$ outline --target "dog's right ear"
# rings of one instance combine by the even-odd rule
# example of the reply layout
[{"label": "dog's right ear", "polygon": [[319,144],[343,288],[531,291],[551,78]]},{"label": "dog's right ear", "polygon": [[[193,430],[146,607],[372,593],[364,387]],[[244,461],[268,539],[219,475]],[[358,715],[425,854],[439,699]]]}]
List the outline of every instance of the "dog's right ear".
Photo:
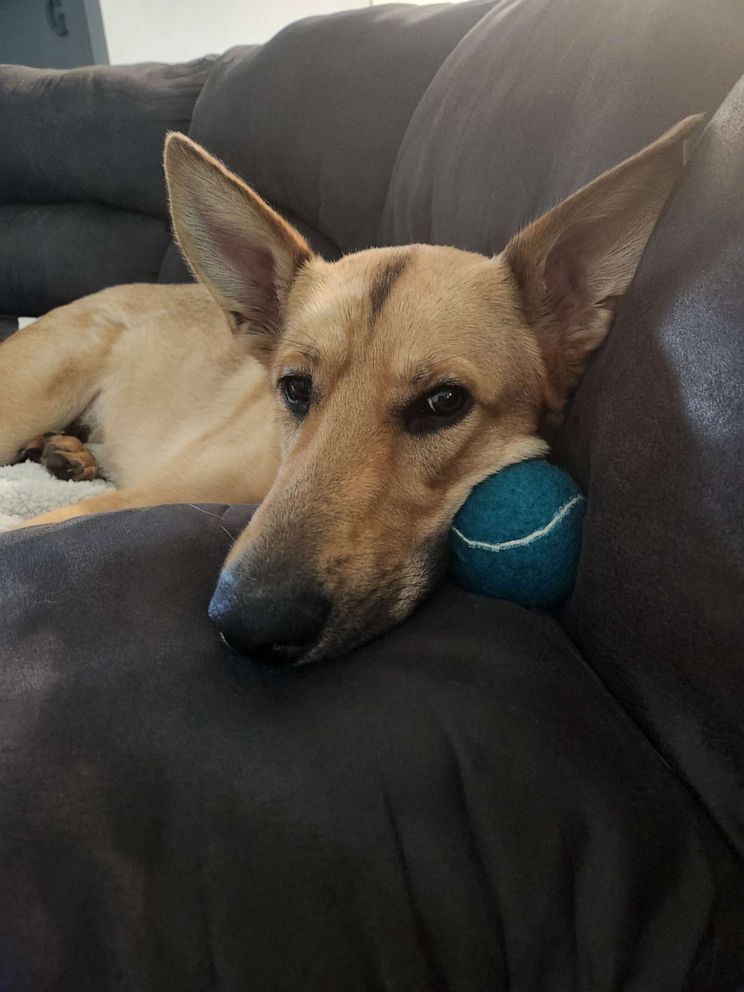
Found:
[{"label": "dog's right ear", "polygon": [[560,410],[591,355],[604,339],[618,304],[630,284],[652,230],[686,162],[686,140],[702,121],[700,115],[686,118],[646,148],[588,184],[517,234],[508,244],[503,254],[517,288],[522,308],[540,344],[546,368],[546,404],[551,410]]},{"label": "dog's right ear", "polygon": [[184,255],[196,276],[205,284],[237,329],[258,336],[259,351],[270,352],[281,330],[283,310],[290,287],[298,270],[314,256],[306,241],[246,184],[197,144],[181,133],[173,132],[166,138],[164,162],[174,232]]}]

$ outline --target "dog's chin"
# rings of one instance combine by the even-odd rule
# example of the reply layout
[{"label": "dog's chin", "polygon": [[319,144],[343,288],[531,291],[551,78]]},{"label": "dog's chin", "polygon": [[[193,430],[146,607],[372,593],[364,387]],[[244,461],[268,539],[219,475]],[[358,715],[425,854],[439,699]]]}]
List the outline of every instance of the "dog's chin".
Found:
[{"label": "dog's chin", "polygon": [[[405,622],[411,615],[434,591],[441,573],[440,567],[414,590],[409,586],[405,594],[393,601],[379,602],[371,612],[367,611],[361,622],[354,624],[334,622],[335,618],[331,617],[326,629],[316,643],[299,650],[292,660],[284,663],[297,668],[317,663],[341,660],[352,652],[380,639]],[[346,610],[339,608],[335,611],[337,617],[354,615],[353,607],[349,606]]]},{"label": "dog's chin", "polygon": [[251,661],[258,662],[270,668],[283,669],[298,669],[317,664],[340,661],[352,652],[381,637],[403,622],[412,611],[413,607],[404,610],[399,607],[390,609],[387,616],[383,618],[377,613],[374,618],[358,626],[345,625],[341,627],[331,624],[315,642],[302,645],[286,645],[274,644],[244,652],[233,646],[224,634],[220,634],[221,640],[232,651]]},{"label": "dog's chin", "polygon": [[246,657],[272,668],[287,668],[296,667],[303,663],[302,659],[309,649],[304,645],[287,645],[272,644],[259,648],[252,649]]},{"label": "dog's chin", "polygon": [[[219,636],[225,647],[233,654],[247,661],[252,661],[260,663],[268,667],[277,669],[296,668],[319,661],[327,660],[341,652],[335,651],[332,646],[326,643],[327,639],[324,637],[316,642],[301,645],[285,644],[268,644],[264,646],[244,649],[233,643],[221,630]],[[335,637],[331,639],[335,644]]]},{"label": "dog's chin", "polygon": [[375,628],[366,628],[361,631],[349,631],[344,634],[332,631],[325,635],[314,645],[300,652],[285,664],[293,668],[301,668],[312,665],[326,663],[333,663],[344,660],[350,653],[383,636],[398,623],[392,620],[390,622]]}]

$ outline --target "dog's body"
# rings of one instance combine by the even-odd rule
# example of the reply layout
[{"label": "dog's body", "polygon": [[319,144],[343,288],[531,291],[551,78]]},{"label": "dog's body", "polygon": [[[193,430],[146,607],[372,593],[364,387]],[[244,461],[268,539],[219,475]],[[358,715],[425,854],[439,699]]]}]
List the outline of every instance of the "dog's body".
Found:
[{"label": "dog's body", "polygon": [[120,490],[48,515],[52,523],[78,514],[168,502],[260,502],[272,483],[278,463],[274,402],[263,367],[250,355],[247,339],[233,334],[224,313],[202,285],[162,286],[144,284],[114,287],[53,311],[3,344],[1,369],[14,386],[3,393],[0,421],[0,464],[10,460],[31,438],[51,428],[62,432],[72,420],[82,421],[100,447],[101,468]]},{"label": "dog's body", "polygon": [[182,135],[171,138],[165,156],[176,236],[202,284],[181,287],[144,285],[113,288],[52,312],[0,346],[0,463],[13,459],[34,437],[82,418],[103,447],[102,466],[120,489],[32,521],[55,522],[86,513],[169,502],[263,502],[228,558],[211,610],[228,640],[250,650],[267,649],[276,657],[307,661],[366,639],[407,616],[437,575],[450,519],[475,484],[496,469],[546,451],[537,426],[546,412],[560,410],[592,351],[601,343],[684,160],[684,138],[698,121],[690,119],[550,212],[515,238],[503,254],[491,259],[455,249],[420,245],[364,251],[331,264],[316,258],[302,238],[246,186]]}]

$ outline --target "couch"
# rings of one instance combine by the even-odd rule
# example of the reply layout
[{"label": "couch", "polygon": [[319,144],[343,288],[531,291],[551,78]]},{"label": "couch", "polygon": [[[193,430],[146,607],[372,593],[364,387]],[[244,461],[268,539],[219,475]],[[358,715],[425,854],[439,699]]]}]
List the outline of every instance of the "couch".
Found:
[{"label": "couch", "polygon": [[744,141],[744,18],[733,0],[475,0],[457,5],[379,7],[299,21],[267,43],[188,63],[52,71],[3,66],[0,80],[0,314],[33,315],[115,282],[189,279],[170,238],[159,155],[166,130],[184,129],[244,176],[329,258],[367,246],[427,240],[492,253],[522,224],[689,113],[710,115],[603,347],[577,390],[553,453],[587,491],[588,507],[577,585],[559,617],[475,596],[446,583],[405,624],[344,659],[300,670],[273,670],[226,650],[205,613],[223,558],[252,513],[248,506],[172,506],[113,514],[0,536],[0,988],[16,992],[211,991],[374,992],[742,992],[744,982]]}]

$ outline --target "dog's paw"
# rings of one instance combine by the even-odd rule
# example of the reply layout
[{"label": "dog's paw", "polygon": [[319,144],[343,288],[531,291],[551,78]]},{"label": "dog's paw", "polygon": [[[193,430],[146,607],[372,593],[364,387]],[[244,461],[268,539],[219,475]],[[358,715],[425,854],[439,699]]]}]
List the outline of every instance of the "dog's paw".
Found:
[{"label": "dog's paw", "polygon": [[98,476],[98,466],[94,457],[78,438],[68,435],[51,435],[45,437],[45,444],[40,460],[49,473],[61,480],[82,481],[88,481],[94,479]]},{"label": "dog's paw", "polygon": [[89,481],[98,477],[99,473],[96,459],[78,438],[71,435],[48,433],[35,439],[18,452],[14,464],[27,461],[39,463],[44,466],[51,475],[63,481]]}]

